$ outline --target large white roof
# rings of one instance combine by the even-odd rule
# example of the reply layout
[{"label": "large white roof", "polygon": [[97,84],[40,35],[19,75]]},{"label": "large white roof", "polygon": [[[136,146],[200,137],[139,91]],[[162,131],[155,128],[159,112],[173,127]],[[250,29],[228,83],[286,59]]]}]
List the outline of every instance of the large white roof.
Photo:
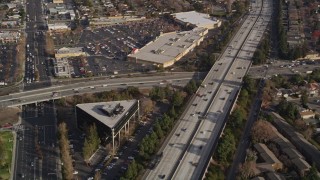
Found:
[{"label": "large white roof", "polygon": [[176,18],[176,19],[186,23],[189,23],[197,26],[198,27],[205,27],[213,25],[217,23],[218,23],[219,20],[216,19],[209,16],[208,14],[196,12],[197,11],[188,11],[190,12],[185,12],[175,13],[171,15]]},{"label": "large white roof", "polygon": [[153,62],[158,64],[162,64],[172,60],[185,51],[189,48],[201,38],[203,37],[203,33],[208,29],[202,28],[196,28],[190,31],[176,32],[175,32],[163,34],[153,41],[147,44],[147,45],[140,49],[134,54],[130,54],[127,56],[131,57],[146,61]]}]

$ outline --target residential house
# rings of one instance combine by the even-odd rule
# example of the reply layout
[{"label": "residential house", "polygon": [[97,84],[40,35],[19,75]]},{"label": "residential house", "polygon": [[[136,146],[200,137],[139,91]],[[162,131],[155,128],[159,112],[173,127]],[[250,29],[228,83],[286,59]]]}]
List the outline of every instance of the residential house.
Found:
[{"label": "residential house", "polygon": [[301,118],[305,120],[306,119],[316,118],[315,117],[315,112],[312,112],[314,111],[307,109],[303,109],[305,110],[299,111]]},{"label": "residential house", "polygon": [[319,92],[319,89],[320,87],[318,83],[309,83],[307,86],[307,92],[311,98],[312,97],[318,96]]},{"label": "residential house", "polygon": [[282,163],[269,149],[266,145],[261,143],[258,143],[254,145],[255,150],[259,153],[258,154],[259,158],[263,161],[263,163],[259,163],[257,164],[257,168],[263,171],[275,171],[280,170],[283,168],[283,164]]},{"label": "residential house", "polygon": [[299,158],[304,159],[304,157],[294,148],[284,148],[286,149],[281,149],[282,152],[290,159],[294,159]]},{"label": "residential house", "polygon": [[290,161],[293,163],[293,164],[296,170],[300,175],[302,177],[304,177],[308,171],[309,171],[311,167],[305,160],[300,158],[297,158]]},{"label": "residential house", "polygon": [[286,178],[282,175],[278,173],[274,172],[269,172],[264,176],[266,176],[266,180],[285,180]]}]

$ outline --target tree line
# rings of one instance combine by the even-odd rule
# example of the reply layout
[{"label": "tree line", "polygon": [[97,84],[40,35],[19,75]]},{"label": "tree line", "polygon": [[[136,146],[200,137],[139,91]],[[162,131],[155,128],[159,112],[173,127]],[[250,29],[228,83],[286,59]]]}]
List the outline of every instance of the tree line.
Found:
[{"label": "tree line", "polygon": [[150,91],[149,95],[152,99],[156,101],[160,101],[167,100],[171,102],[168,111],[161,117],[156,119],[156,121],[152,128],[152,132],[150,135],[146,135],[142,140],[139,145],[139,153],[135,160],[128,167],[127,171],[121,179],[132,180],[137,178],[140,172],[144,169],[149,166],[150,160],[155,157],[155,155],[159,149],[161,144],[164,140],[167,134],[169,134],[177,120],[183,111],[184,105],[188,98],[194,94],[198,88],[201,83],[192,80],[184,87],[184,91],[180,90],[172,90],[169,86],[163,87],[153,87]]},{"label": "tree line", "polygon": [[243,85],[238,97],[236,104],[236,108],[232,111],[228,118],[225,129],[222,136],[219,140],[216,151],[213,156],[214,161],[215,160],[216,164],[211,164],[208,169],[205,179],[209,180],[218,179],[225,179],[225,174],[223,170],[228,168],[232,161],[233,161],[233,157],[236,150],[237,145],[242,134],[243,128],[245,124],[251,104],[252,100],[256,93],[256,86],[257,82],[249,76],[245,76],[243,79]]},{"label": "tree line", "polygon": [[94,124],[90,126],[89,126],[86,131],[86,136],[84,141],[84,145],[82,151],[83,149],[83,155],[86,162],[88,163],[89,159],[99,147],[101,141],[98,134],[97,129],[95,124]]},{"label": "tree line", "polygon": [[62,164],[62,170],[63,178],[69,180],[73,179],[73,174],[74,170],[72,162],[73,162],[73,160],[70,151],[70,143],[68,139],[68,131],[67,126],[65,122],[63,122],[59,124],[58,129],[58,135],[60,152]]}]

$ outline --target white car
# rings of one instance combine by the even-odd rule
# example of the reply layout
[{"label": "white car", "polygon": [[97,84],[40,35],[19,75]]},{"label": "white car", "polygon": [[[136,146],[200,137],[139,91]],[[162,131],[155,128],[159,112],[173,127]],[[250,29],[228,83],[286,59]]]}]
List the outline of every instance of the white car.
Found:
[{"label": "white car", "polygon": [[78,174],[78,171],[74,171],[73,174]]}]

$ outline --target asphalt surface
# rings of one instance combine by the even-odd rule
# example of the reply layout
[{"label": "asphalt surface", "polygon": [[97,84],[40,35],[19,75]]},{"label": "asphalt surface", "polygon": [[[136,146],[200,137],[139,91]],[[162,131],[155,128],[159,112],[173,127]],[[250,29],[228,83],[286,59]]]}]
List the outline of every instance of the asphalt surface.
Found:
[{"label": "asphalt surface", "polygon": [[168,83],[172,84],[179,84],[181,80],[183,84],[193,78],[201,78],[195,73],[177,73],[173,74],[168,74],[165,76],[154,76],[144,77],[113,79],[97,80],[72,84],[68,85],[45,88],[37,90],[22,92],[0,97],[0,107],[16,106],[38,102],[45,101],[78,94],[98,92],[105,91],[113,89],[125,88],[128,86],[136,86],[140,88],[149,88],[155,85],[159,85],[162,81],[166,80],[164,84]]},{"label": "asphalt surface", "polygon": [[320,67],[320,62],[316,61],[309,61],[305,60],[293,62],[292,61],[276,60],[277,61],[272,61],[271,60],[272,64],[263,65],[259,66],[254,66],[250,68],[249,75],[254,78],[262,78],[264,77],[269,78],[273,76],[274,75],[280,75],[291,76],[296,74],[305,75],[309,73],[315,69],[319,69]]},{"label": "asphalt surface", "polygon": [[30,85],[37,80],[35,73],[38,71],[39,73],[39,81],[45,81],[49,83],[43,85],[49,87],[50,83],[47,71],[47,67],[45,65],[45,43],[44,32],[42,32],[45,28],[45,21],[43,21],[42,6],[42,0],[35,0],[33,1],[27,1],[26,8],[26,27],[25,31],[26,33],[26,52],[25,73],[25,86],[27,89],[33,88],[33,85]]},{"label": "asphalt surface", "polygon": [[1,63],[0,70],[0,82],[4,82],[8,84],[12,83],[16,81],[15,77],[15,73],[17,65],[16,54],[16,45],[12,45],[8,44],[10,45],[0,45],[0,65]]},{"label": "asphalt surface", "polygon": [[[13,179],[42,179],[55,180],[60,178],[61,176],[57,170],[59,165],[58,163],[59,155],[57,151],[58,149],[57,143],[56,126],[54,111],[52,104],[47,104],[42,103],[37,105],[33,105],[23,106],[23,111],[21,124],[23,128],[17,132],[17,143],[16,145],[17,149],[16,154],[15,171]],[[36,143],[39,144],[42,154],[42,158],[36,150]]]},{"label": "asphalt surface", "polygon": [[265,30],[270,18],[270,11],[269,2],[265,1],[262,10],[262,17],[260,14],[261,1],[254,1],[252,5],[253,9],[249,14],[241,27],[219,59],[212,68],[203,82],[203,87],[197,91],[197,96],[193,101],[192,105],[189,106],[183,115],[175,132],[161,150],[163,152],[163,156],[159,164],[153,169],[147,172],[146,179],[198,179],[202,177],[203,169],[205,169],[211,156],[212,147],[218,139],[225,122],[223,122],[232,105],[232,100],[236,97],[237,93],[241,86],[242,78],[247,72],[251,64],[250,60]]}]

